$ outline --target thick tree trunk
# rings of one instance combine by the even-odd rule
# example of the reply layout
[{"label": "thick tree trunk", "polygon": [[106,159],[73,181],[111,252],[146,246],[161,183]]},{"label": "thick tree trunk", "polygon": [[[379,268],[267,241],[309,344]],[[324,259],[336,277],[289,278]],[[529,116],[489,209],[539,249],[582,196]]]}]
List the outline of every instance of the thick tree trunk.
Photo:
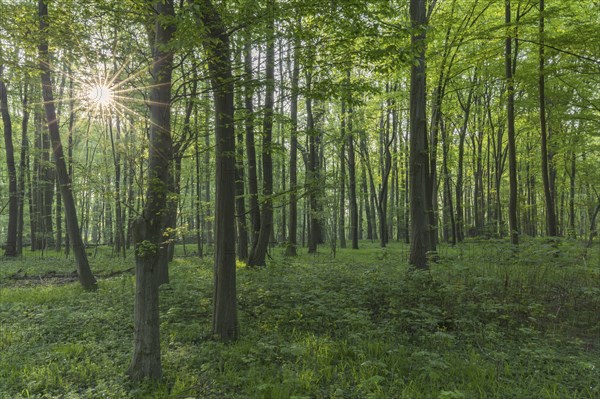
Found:
[{"label": "thick tree trunk", "polygon": [[72,192],[71,183],[66,166],[55,109],[50,72],[47,37],[48,21],[48,7],[43,0],[38,1],[40,23],[41,41],[38,47],[39,53],[39,67],[42,72],[41,76],[45,113],[53,149],[54,158],[57,172],[69,230],[69,236],[72,242],[76,261],[79,280],[84,289],[93,289],[97,287],[95,279],[91,271],[79,229],[76,210]]},{"label": "thick tree trunk", "polygon": [[167,199],[172,177],[170,172],[173,155],[173,146],[170,127],[171,80],[172,73],[173,51],[168,47],[175,32],[174,22],[164,23],[165,19],[174,17],[173,0],[158,0],[153,4],[157,15],[153,15],[154,23],[154,36],[151,40],[153,57],[152,77],[153,81],[150,91],[150,118],[148,164],[148,185],[145,204],[142,214],[133,224],[133,237],[135,245],[136,271],[136,290],[134,310],[134,348],[133,359],[128,371],[132,379],[137,380],[148,378],[157,379],[161,377],[160,342],[159,297],[158,287],[164,278],[168,252],[168,247],[164,237],[165,228],[168,222]]},{"label": "thick tree trunk", "polygon": [[413,32],[411,39],[414,56],[411,69],[410,100],[410,218],[411,222],[410,243],[410,254],[409,261],[412,266],[419,269],[428,269],[427,253],[431,246],[430,240],[429,219],[426,206],[427,202],[427,192],[429,159],[427,148],[427,122],[425,113],[426,101],[426,65],[425,61],[426,19],[426,0],[410,0],[410,15]]},{"label": "thick tree trunk", "polygon": [[[239,331],[237,314],[235,244],[235,233],[235,143],[234,120],[234,89],[230,54],[229,35],[219,14],[210,0],[199,0],[198,21],[203,25],[201,29],[206,35],[203,45],[208,58],[208,67],[211,77],[215,108],[216,171],[215,250],[213,311],[213,332],[224,342],[237,340]],[[195,0],[188,0],[193,4]]]}]

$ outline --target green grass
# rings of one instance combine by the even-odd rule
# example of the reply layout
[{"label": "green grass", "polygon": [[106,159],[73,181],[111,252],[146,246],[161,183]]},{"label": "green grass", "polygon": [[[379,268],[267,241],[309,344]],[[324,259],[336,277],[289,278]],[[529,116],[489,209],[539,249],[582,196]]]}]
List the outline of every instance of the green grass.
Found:
[{"label": "green grass", "polygon": [[[334,258],[329,248],[323,247],[319,255],[303,255],[293,259],[282,257],[282,248],[273,249],[273,259],[266,268],[238,268],[238,290],[241,339],[234,344],[224,345],[211,339],[212,262],[189,257],[176,258],[171,267],[171,283],[161,288],[161,326],[164,379],[159,383],[132,383],[125,375],[132,351],[134,281],[131,273],[114,274],[133,267],[133,257],[123,260],[110,257],[110,250],[102,249],[90,262],[99,279],[99,290],[87,294],[74,282],[52,276],[72,273],[75,262],[48,253],[43,257],[28,252],[23,259],[0,263],[0,398],[477,398],[600,398],[600,261],[595,250],[586,258],[579,242],[563,241],[557,248],[541,240],[529,240],[516,251],[505,242],[471,242],[455,248],[441,246],[439,260],[428,273],[409,271],[406,264],[407,245],[393,244],[385,250],[364,241],[359,251],[339,250]],[[25,273],[42,278],[27,280],[10,278]]]}]

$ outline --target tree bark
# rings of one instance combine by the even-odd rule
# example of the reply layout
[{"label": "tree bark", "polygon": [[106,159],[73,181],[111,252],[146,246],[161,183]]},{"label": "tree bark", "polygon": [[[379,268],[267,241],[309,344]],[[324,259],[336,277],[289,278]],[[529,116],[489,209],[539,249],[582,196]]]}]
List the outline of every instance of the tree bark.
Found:
[{"label": "tree bark", "polygon": [[460,104],[464,114],[462,119],[463,123],[459,132],[458,166],[456,185],[456,217],[455,221],[456,233],[456,238],[457,242],[463,242],[465,235],[463,202],[464,200],[463,196],[464,190],[463,184],[464,156],[464,149],[467,130],[470,114],[472,95],[473,97],[473,87],[469,91],[467,101],[463,102],[459,92],[457,93]]},{"label": "tree bark", "polygon": [[258,188],[257,167],[255,143],[254,130],[254,114],[253,97],[254,93],[253,84],[253,65],[251,47],[251,39],[249,32],[244,47],[244,85],[245,113],[244,122],[245,126],[246,150],[248,169],[248,184],[249,206],[251,229],[250,233],[251,239],[251,252],[257,244],[260,230],[260,209],[258,201]]},{"label": "tree bark", "polygon": [[39,55],[39,66],[41,71],[42,91],[47,122],[53,149],[54,158],[59,181],[71,241],[75,256],[80,284],[88,291],[97,287],[96,281],[91,271],[79,229],[76,210],[72,192],[71,183],[66,166],[55,109],[49,65],[47,32],[48,26],[48,7],[43,0],[39,0],[38,5],[39,24],[41,35],[41,40],[38,47]]},{"label": "tree bark", "polygon": [[[319,156],[319,133],[315,127],[313,111],[313,100],[309,95],[306,99],[307,129],[309,144],[308,167],[307,175],[308,181],[310,212],[310,226],[308,242],[308,253],[316,253],[318,244],[321,240],[321,224],[320,220],[318,199],[320,180],[319,165],[320,167]],[[307,88],[311,91],[312,77],[311,72],[307,72]]]},{"label": "tree bark", "polygon": [[[507,83],[507,93],[508,97],[507,104],[507,126],[509,165],[509,220],[510,240],[513,245],[519,245],[519,230],[517,214],[518,197],[517,174],[515,132],[515,119],[514,110],[515,94],[513,72],[514,68],[513,63],[512,39],[512,34],[508,34],[506,39],[505,48],[505,75]],[[511,9],[510,0],[505,0],[505,21],[507,29],[511,29]]]},{"label": "tree bark", "polygon": [[3,79],[3,65],[0,63],[0,111],[3,121],[4,139],[6,154],[6,160],[9,184],[9,200],[8,207],[9,216],[8,221],[7,236],[4,255],[7,257],[16,257],[19,253],[17,246],[17,237],[19,209],[19,201],[17,187],[17,177],[14,156],[14,148],[12,136],[12,128],[8,105],[7,89]]},{"label": "tree bark", "polygon": [[24,205],[26,180],[30,179],[29,160],[29,144],[27,136],[30,112],[28,101],[28,84],[25,84],[23,90],[22,104],[23,108],[23,116],[22,120],[20,160],[19,166],[20,172],[18,179],[18,203],[17,236],[17,251],[20,256],[22,254],[23,244],[24,218]]},{"label": "tree bark", "polygon": [[543,181],[546,210],[546,231],[549,236],[558,236],[555,206],[551,188],[549,169],[549,159],[548,154],[546,110],[545,85],[545,40],[544,27],[545,23],[544,14],[544,0],[539,0],[539,39],[540,43],[539,48],[539,96],[540,110],[541,144],[541,157],[542,179]]},{"label": "tree bark", "polygon": [[267,5],[268,21],[266,35],[266,78],[265,99],[262,142],[262,162],[263,184],[263,193],[262,208],[260,212],[260,231],[256,245],[250,253],[248,265],[253,266],[264,266],[266,263],[266,256],[273,226],[273,207],[272,203],[273,185],[272,137],[273,133],[274,89],[275,48],[274,35],[274,0],[268,0]]},{"label": "tree bark", "polygon": [[237,340],[239,331],[237,314],[235,244],[235,222],[235,143],[234,120],[234,88],[230,55],[229,35],[219,13],[210,0],[189,0],[194,8],[198,23],[202,25],[201,29],[206,35],[203,45],[206,54],[213,92],[215,108],[216,170],[215,248],[213,316],[213,333],[226,342]]},{"label": "tree bark", "polygon": [[144,208],[141,216],[133,224],[133,238],[135,245],[136,271],[136,290],[134,310],[134,348],[133,359],[128,371],[132,379],[137,380],[148,378],[157,379],[162,376],[160,349],[159,293],[158,288],[164,277],[168,254],[168,244],[165,240],[164,234],[168,221],[167,199],[172,177],[170,172],[173,155],[170,112],[173,51],[169,46],[175,32],[173,0],[156,0],[153,5],[156,15],[152,16],[154,20],[154,36],[151,40],[153,57],[152,78],[153,83],[150,90],[150,119],[148,163],[148,183]]},{"label": "tree bark", "polygon": [[428,269],[427,253],[430,248],[429,220],[426,207],[427,196],[428,166],[427,133],[425,109],[426,105],[426,66],[425,62],[426,18],[426,0],[410,0],[410,15],[413,32],[411,36],[411,42],[413,54],[413,60],[411,68],[410,101],[410,217],[411,221],[410,242],[410,252],[409,261],[412,266],[418,269]]},{"label": "tree bark", "polygon": [[[353,108],[350,103],[347,118],[348,121],[347,126],[346,139],[348,163],[349,192],[350,214],[350,234],[352,242],[352,249],[358,249],[359,247],[358,238],[359,240],[358,219],[359,216],[357,203],[356,184],[357,183],[356,174],[355,156],[354,141],[352,123]],[[350,79],[350,70],[347,73],[347,78],[348,84]]]},{"label": "tree bark", "polygon": [[345,143],[346,127],[346,119],[345,121],[346,108],[344,99],[342,99],[341,106],[341,126],[340,133],[341,139],[339,156],[340,170],[339,213],[338,237],[340,241],[340,248],[346,248],[345,220],[346,208],[346,153]]},{"label": "tree bark", "polygon": [[297,192],[298,188],[297,175],[297,162],[298,140],[297,136],[298,132],[297,126],[298,122],[298,92],[299,70],[299,51],[298,42],[294,47],[293,64],[291,82],[290,117],[290,157],[289,166],[290,188],[289,206],[288,241],[285,252],[286,256],[297,256],[297,225],[298,221],[297,208]]}]

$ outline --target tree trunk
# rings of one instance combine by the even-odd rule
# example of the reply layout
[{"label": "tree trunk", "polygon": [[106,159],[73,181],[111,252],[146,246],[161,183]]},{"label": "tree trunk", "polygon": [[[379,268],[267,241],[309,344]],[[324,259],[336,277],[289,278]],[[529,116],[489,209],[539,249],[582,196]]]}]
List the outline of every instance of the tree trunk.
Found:
[{"label": "tree trunk", "polygon": [[[353,109],[350,104],[348,111],[347,119],[348,121],[347,125],[348,127],[346,134],[346,139],[348,162],[349,193],[350,213],[350,234],[352,241],[352,249],[358,249],[359,247],[358,241],[359,237],[358,222],[359,213],[358,212],[356,188],[357,181],[356,176],[355,153],[353,132],[352,125]],[[350,70],[347,73],[347,78],[348,84],[350,79]]]},{"label": "tree trunk", "polygon": [[21,136],[21,140],[20,161],[19,165],[20,173],[18,179],[18,208],[17,231],[17,238],[16,245],[17,253],[21,256],[23,247],[24,215],[24,206],[26,179],[30,179],[29,160],[29,144],[27,136],[29,117],[30,116],[28,100],[28,85],[25,83],[23,90],[23,96],[22,100],[23,112]]},{"label": "tree trunk", "polygon": [[539,48],[539,92],[540,114],[541,140],[541,162],[546,210],[546,231],[549,236],[557,236],[557,225],[554,201],[550,184],[548,161],[547,126],[546,117],[545,82],[545,50],[544,46],[545,41],[544,26],[545,22],[544,17],[544,0],[539,0],[539,39],[540,43]]},{"label": "tree trunk", "polygon": [[410,217],[411,221],[410,244],[410,254],[409,261],[412,266],[418,269],[428,269],[427,253],[430,248],[429,220],[426,205],[427,201],[428,167],[427,133],[425,109],[426,105],[426,73],[425,54],[426,26],[427,22],[426,15],[426,0],[410,0],[410,15],[413,32],[411,36],[411,43],[413,50],[413,60],[411,68],[410,101]]},{"label": "tree trunk", "polygon": [[48,7],[43,0],[38,1],[40,23],[41,41],[38,47],[39,55],[39,65],[41,72],[42,90],[47,122],[53,149],[54,158],[57,172],[69,230],[69,236],[72,242],[76,261],[79,280],[84,289],[88,290],[97,288],[95,279],[91,271],[80,233],[75,205],[72,194],[71,183],[66,166],[55,109],[55,105],[53,96],[48,53],[47,31],[48,27]]},{"label": "tree trunk", "polygon": [[473,89],[471,86],[466,102],[463,102],[459,92],[457,93],[459,101],[464,113],[462,120],[463,122],[459,134],[458,166],[456,185],[456,238],[457,242],[463,242],[465,237],[464,228],[465,230],[464,224],[463,195],[464,191],[463,182],[464,158],[464,149],[468,123],[470,115],[471,103],[473,93]]},{"label": "tree trunk", "polygon": [[367,168],[365,164],[365,160],[363,159],[361,170],[361,181],[362,197],[362,201],[364,205],[365,213],[365,218],[367,223],[366,230],[366,240],[373,240],[373,233],[372,214],[375,210],[371,208],[369,198],[369,193],[367,184],[366,171]]},{"label": "tree trunk", "polygon": [[248,265],[253,266],[264,266],[266,263],[266,256],[273,225],[273,207],[272,203],[273,185],[272,139],[273,127],[274,101],[274,78],[275,56],[274,27],[274,0],[267,1],[268,22],[266,36],[267,47],[266,50],[266,78],[265,99],[262,142],[262,161],[263,183],[263,205],[260,213],[261,217],[260,222],[260,231],[256,245],[250,253]]},{"label": "tree trunk", "polygon": [[[507,93],[508,97],[507,106],[508,147],[509,159],[509,220],[510,240],[513,245],[519,245],[519,230],[517,214],[518,197],[517,174],[515,132],[515,119],[514,110],[515,94],[513,72],[514,74],[512,43],[512,34],[509,34],[506,39],[505,50],[505,75],[507,82]],[[505,22],[508,30],[510,29],[511,19],[511,11],[510,0],[505,0]]]},{"label": "tree trunk", "polygon": [[569,209],[569,236],[576,238],[575,217],[575,196],[576,188],[575,190],[576,182],[575,178],[576,174],[576,155],[573,151],[570,155],[570,171],[568,172],[569,176],[569,203],[568,201]]},{"label": "tree trunk", "polygon": [[290,116],[290,160],[289,166],[290,188],[289,206],[288,241],[285,252],[286,256],[297,256],[297,225],[298,221],[297,208],[297,192],[298,188],[297,175],[297,162],[298,140],[297,136],[298,132],[297,128],[298,120],[298,105],[299,57],[299,51],[298,42],[294,47],[293,63],[291,83]]},{"label": "tree trunk", "polygon": [[154,36],[151,40],[153,57],[152,77],[153,83],[150,90],[150,116],[148,166],[148,184],[144,208],[141,216],[133,224],[133,238],[135,245],[136,271],[136,290],[134,310],[134,348],[133,359],[128,371],[132,379],[137,380],[148,378],[157,379],[161,377],[159,299],[158,288],[164,276],[164,269],[167,263],[168,247],[164,237],[165,229],[168,223],[167,197],[172,177],[170,172],[173,153],[170,119],[171,85],[173,52],[170,48],[170,42],[175,32],[175,26],[170,18],[168,23],[164,23],[165,19],[174,17],[173,0],[158,0],[153,4],[157,15],[153,15],[154,23]]},{"label": "tree trunk", "polygon": [[[224,342],[237,340],[239,331],[237,314],[235,244],[234,234],[235,228],[235,143],[234,120],[234,89],[230,54],[229,35],[219,14],[210,0],[201,0],[197,12],[198,21],[203,25],[201,29],[206,35],[203,45],[208,58],[208,68],[211,78],[215,108],[216,168],[215,251],[213,311],[213,332]],[[195,0],[188,0],[193,4]]]},{"label": "tree trunk", "polygon": [[[319,133],[315,127],[313,112],[313,100],[309,95],[306,99],[307,128],[309,147],[308,172],[307,170],[310,211],[310,226],[308,242],[308,253],[316,253],[318,244],[321,240],[322,236],[318,202],[319,186],[321,183],[319,169],[320,164],[319,159]],[[307,72],[307,89],[311,90],[312,78],[311,72]]]},{"label": "tree trunk", "polygon": [[235,136],[237,136],[236,159],[236,199],[237,233],[237,256],[239,260],[246,262],[248,259],[248,237],[246,212],[244,178],[245,175],[244,170],[243,153],[244,143],[243,132],[240,128]]},{"label": "tree trunk", "polygon": [[19,209],[19,200],[17,188],[17,178],[14,157],[14,147],[12,137],[12,128],[8,105],[7,89],[3,79],[3,65],[0,63],[0,111],[3,121],[4,139],[6,154],[6,160],[9,184],[9,201],[8,205],[9,209],[7,236],[4,255],[7,257],[16,257],[19,253],[17,246],[17,237]]},{"label": "tree trunk", "polygon": [[345,220],[346,208],[346,172],[345,137],[346,133],[345,108],[345,103],[342,98],[341,111],[341,139],[339,156],[340,170],[340,178],[339,182],[340,186],[339,195],[339,212],[338,235],[340,242],[340,248],[346,248]]},{"label": "tree trunk", "polygon": [[248,33],[244,47],[244,74],[245,124],[246,152],[248,168],[248,187],[251,228],[250,234],[251,238],[251,253],[257,244],[260,230],[260,210],[258,200],[258,188],[257,167],[254,132],[254,117],[253,96],[254,92],[253,71],[253,65],[250,34]]}]

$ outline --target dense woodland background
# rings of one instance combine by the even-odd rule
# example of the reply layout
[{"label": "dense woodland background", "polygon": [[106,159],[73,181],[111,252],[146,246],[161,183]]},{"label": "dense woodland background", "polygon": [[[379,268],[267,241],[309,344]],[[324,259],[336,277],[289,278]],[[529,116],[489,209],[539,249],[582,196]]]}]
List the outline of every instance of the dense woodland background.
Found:
[{"label": "dense woodland background", "polygon": [[[240,334],[238,309],[247,306],[237,293],[236,268],[289,262],[306,253],[351,261],[354,250],[360,260],[365,247],[384,266],[390,254],[410,269],[427,270],[437,263],[474,262],[491,247],[505,263],[536,262],[564,265],[566,253],[591,268],[600,206],[600,4],[596,1],[515,0],[307,1],[259,1],[3,0],[0,4],[0,105],[4,137],[0,175],[0,239],[4,244],[4,259],[75,259],[78,280],[86,291],[99,288],[94,273],[106,268],[87,258],[110,259],[124,265],[135,258],[134,352],[128,373],[133,380],[162,377],[159,286],[182,278],[167,267],[176,254],[213,260],[212,332],[223,342],[237,341]],[[589,325],[580,327],[597,352],[597,302],[584,302]],[[19,280],[26,270],[12,265],[4,275]],[[497,273],[498,284],[510,287],[508,274]],[[448,389],[446,397],[470,397]]]}]

